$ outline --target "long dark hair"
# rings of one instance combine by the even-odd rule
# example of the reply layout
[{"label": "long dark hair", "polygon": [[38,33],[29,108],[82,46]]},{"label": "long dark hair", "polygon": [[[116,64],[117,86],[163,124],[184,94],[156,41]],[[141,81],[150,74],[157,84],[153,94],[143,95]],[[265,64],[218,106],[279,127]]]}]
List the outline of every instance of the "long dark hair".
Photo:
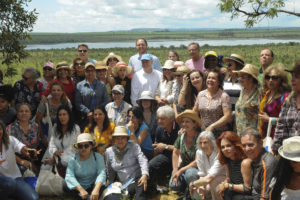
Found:
[{"label": "long dark hair", "polygon": [[5,149],[8,150],[9,146],[9,136],[6,131],[6,127],[3,121],[1,119],[0,122],[0,128],[1,128],[3,132],[2,137],[2,141],[0,141],[1,142],[5,145]]},{"label": "long dark hair", "polygon": [[140,127],[142,124],[144,120],[143,111],[141,107],[134,106],[128,110],[127,114],[129,114],[130,110],[132,112],[134,116],[138,119],[139,123],[139,125],[137,129],[136,130],[137,132],[140,128]]},{"label": "long dark hair", "polygon": [[294,171],[291,165],[289,160],[286,159],[281,157],[277,166],[275,173],[276,182],[272,191],[271,198],[271,200],[280,200],[281,198],[281,193],[283,190],[289,183],[291,179],[293,171]]},{"label": "long dark hair", "polygon": [[186,103],[185,107],[188,109],[194,108],[193,107],[195,102],[196,96],[197,98],[198,93],[197,89],[193,86],[190,79],[190,75],[195,72],[198,72],[200,76],[202,79],[202,90],[206,89],[206,85],[205,74],[199,70],[195,69],[191,71],[190,71],[187,75],[189,79],[188,84],[188,88],[187,86],[185,98]]},{"label": "long dark hair", "polygon": [[62,110],[66,110],[69,116],[69,120],[68,122],[66,134],[72,134],[70,133],[74,130],[75,126],[74,120],[73,117],[71,110],[68,105],[63,104],[59,106],[57,113],[57,123],[55,135],[59,137],[59,139],[62,139],[64,135],[63,136],[62,125],[60,121],[58,115],[59,117],[59,112]]},{"label": "long dark hair", "polygon": [[[107,129],[110,125],[110,123],[107,113],[106,109],[102,106],[100,106],[95,108],[94,108],[92,112],[93,112],[93,116],[94,115],[94,111],[96,110],[100,110],[104,113],[105,117],[103,123],[103,129],[102,131],[108,130]],[[97,124],[93,117],[91,125],[89,125],[89,132],[92,133],[93,133],[94,128],[98,125]]]}]

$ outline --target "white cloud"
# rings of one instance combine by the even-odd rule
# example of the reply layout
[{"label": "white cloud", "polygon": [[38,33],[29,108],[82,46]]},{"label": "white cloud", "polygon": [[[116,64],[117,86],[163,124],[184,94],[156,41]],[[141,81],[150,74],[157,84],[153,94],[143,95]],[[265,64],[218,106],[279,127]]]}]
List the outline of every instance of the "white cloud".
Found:
[{"label": "white cloud", "polygon": [[[191,28],[195,27],[218,28],[235,27],[239,26],[244,27],[243,18],[230,20],[230,15],[225,13],[220,13],[217,5],[218,1],[212,0],[201,1],[199,0],[171,0],[167,1],[155,0],[71,0],[56,0],[56,9],[49,12],[40,12],[34,31],[39,32],[90,32],[95,31],[126,30],[137,28],[170,28],[174,27]],[[45,0],[41,5],[46,7],[53,3],[53,0]],[[289,2],[294,0],[289,0],[286,7],[291,7]]]}]

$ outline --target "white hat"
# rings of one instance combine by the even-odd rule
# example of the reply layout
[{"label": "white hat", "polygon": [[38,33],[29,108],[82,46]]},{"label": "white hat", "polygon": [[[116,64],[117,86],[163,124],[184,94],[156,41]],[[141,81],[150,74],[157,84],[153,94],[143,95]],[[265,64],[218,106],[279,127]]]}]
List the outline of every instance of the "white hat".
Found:
[{"label": "white hat", "polygon": [[137,100],[136,99],[136,103],[140,105],[141,104],[141,100],[150,100],[157,104],[157,101],[155,100],[151,91],[143,91],[141,94],[140,98]]},{"label": "white hat", "polygon": [[125,126],[117,126],[117,128],[116,126],[112,135],[113,137],[116,136],[125,136],[129,137],[130,136],[127,132],[127,130]]},{"label": "white hat", "polygon": [[166,60],[164,66],[163,65],[162,69],[174,69],[174,61],[172,60]]},{"label": "white hat", "polygon": [[284,140],[282,145],[279,149],[278,152],[281,156],[282,157],[289,160],[297,162],[300,162],[300,136],[295,136],[288,138]]},{"label": "white hat", "polygon": [[125,92],[123,85],[115,85],[112,90],[113,91],[117,91],[121,93],[122,94],[126,93]]},{"label": "white hat", "polygon": [[78,149],[78,144],[84,142],[90,142],[94,145],[91,146],[95,146],[96,144],[94,140],[92,135],[89,133],[82,133],[78,135],[77,138],[77,142],[74,144],[73,145],[74,148],[77,149]]}]

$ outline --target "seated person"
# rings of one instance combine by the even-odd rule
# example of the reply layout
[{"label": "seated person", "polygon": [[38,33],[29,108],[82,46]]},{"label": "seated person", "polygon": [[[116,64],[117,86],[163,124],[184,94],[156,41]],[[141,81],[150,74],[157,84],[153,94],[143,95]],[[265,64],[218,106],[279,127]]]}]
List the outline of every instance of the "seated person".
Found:
[{"label": "seated person", "polygon": [[90,134],[80,134],[77,138],[77,142],[72,146],[79,151],[72,156],[68,164],[65,180],[67,188],[75,197],[82,199],[97,199],[101,196],[101,191],[102,186],[106,184],[106,177],[104,160],[101,154],[93,152],[92,149],[95,145],[93,138]]},{"label": "seated person", "polygon": [[6,126],[13,122],[16,118],[16,111],[10,104],[13,99],[12,87],[9,85],[0,85],[0,120],[2,120],[5,124]]}]

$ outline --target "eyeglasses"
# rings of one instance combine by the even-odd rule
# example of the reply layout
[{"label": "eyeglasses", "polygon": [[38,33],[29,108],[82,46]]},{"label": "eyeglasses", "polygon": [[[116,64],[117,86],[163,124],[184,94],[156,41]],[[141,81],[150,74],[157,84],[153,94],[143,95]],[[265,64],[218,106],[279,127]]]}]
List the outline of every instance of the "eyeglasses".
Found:
[{"label": "eyeglasses", "polygon": [[30,80],[30,77],[25,77],[23,74],[22,77],[26,82],[29,78]]},{"label": "eyeglasses", "polygon": [[44,67],[43,70],[48,71],[52,71],[53,69],[49,67]]},{"label": "eyeglasses", "polygon": [[232,63],[226,63],[227,68],[228,67],[231,67],[232,65]]},{"label": "eyeglasses", "polygon": [[198,50],[198,48],[194,49],[190,49],[187,51],[191,52],[194,52]]},{"label": "eyeglasses", "polygon": [[217,59],[215,58],[206,58],[205,61],[217,61]]},{"label": "eyeglasses", "polygon": [[118,96],[122,94],[118,92],[117,92],[115,92],[111,93],[116,96]]},{"label": "eyeglasses", "polygon": [[108,62],[114,61],[118,61],[116,62],[120,61],[118,59],[114,57],[115,58],[110,58],[109,57]]},{"label": "eyeglasses", "polygon": [[86,73],[90,73],[96,71],[94,70],[85,70]]},{"label": "eyeglasses", "polygon": [[81,53],[85,53],[89,50],[79,50],[77,51]]},{"label": "eyeglasses", "polygon": [[277,76],[275,76],[265,75],[265,79],[268,80],[272,79],[273,80],[277,80],[281,77]]},{"label": "eyeglasses", "polygon": [[81,63],[75,63],[76,66],[83,66],[84,64],[84,62],[79,62]]},{"label": "eyeglasses", "polygon": [[83,149],[83,148],[87,149],[88,148],[90,144],[78,144],[77,147],[78,145],[78,149]]}]

